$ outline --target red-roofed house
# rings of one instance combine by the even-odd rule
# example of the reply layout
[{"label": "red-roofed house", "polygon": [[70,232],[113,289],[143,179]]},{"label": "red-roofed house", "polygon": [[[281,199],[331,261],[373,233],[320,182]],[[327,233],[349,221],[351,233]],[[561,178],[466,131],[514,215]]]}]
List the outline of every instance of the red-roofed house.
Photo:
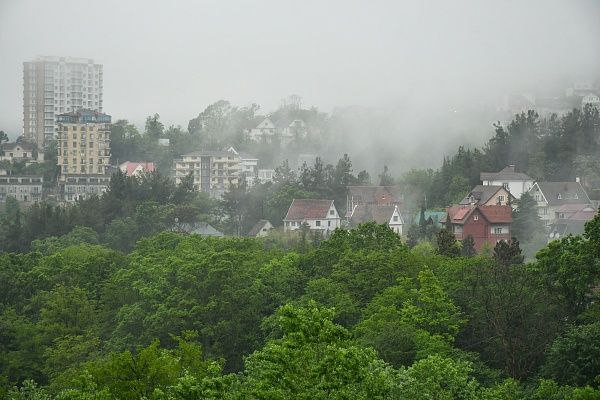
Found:
[{"label": "red-roofed house", "polygon": [[333,200],[299,199],[293,199],[293,200],[284,219],[284,231],[298,230],[305,222],[311,230],[322,231],[326,233],[330,232],[341,226],[341,220]]},{"label": "red-roofed house", "polygon": [[152,172],[156,169],[153,162],[133,162],[127,161],[119,165],[119,170],[127,176],[138,176],[145,172]]},{"label": "red-roofed house", "polygon": [[462,240],[469,235],[473,237],[475,244],[475,250],[480,251],[486,243],[493,247],[498,241],[503,240],[509,241],[511,238],[510,228],[512,223],[512,210],[510,206],[506,205],[490,205],[486,206],[482,205],[477,206],[465,205],[455,205],[447,208],[447,215],[443,222],[449,217],[453,232],[457,240]]}]

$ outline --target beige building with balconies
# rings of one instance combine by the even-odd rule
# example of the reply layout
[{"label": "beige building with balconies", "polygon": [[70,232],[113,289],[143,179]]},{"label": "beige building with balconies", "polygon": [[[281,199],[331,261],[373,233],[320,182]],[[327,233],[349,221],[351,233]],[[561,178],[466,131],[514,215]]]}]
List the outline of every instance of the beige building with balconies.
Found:
[{"label": "beige building with balconies", "polygon": [[110,130],[111,116],[88,110],[82,110],[75,112],[62,114],[57,117],[57,136],[58,164],[60,168],[61,180],[64,181],[64,177],[68,175],[108,174],[110,163]]},{"label": "beige building with balconies", "polygon": [[60,169],[59,186],[62,200],[68,202],[87,198],[93,195],[102,195],[107,189],[110,178],[110,134],[111,116],[91,110],[79,110],[79,111],[57,115],[57,148],[58,156],[57,163]]},{"label": "beige building with balconies", "polygon": [[241,158],[237,154],[225,151],[195,151],[181,156],[181,158],[174,161],[174,171],[176,184],[180,184],[182,180],[191,173],[193,177],[194,186],[197,191],[208,193],[212,198],[219,198],[232,186],[236,186],[240,184],[240,177],[242,170]]}]

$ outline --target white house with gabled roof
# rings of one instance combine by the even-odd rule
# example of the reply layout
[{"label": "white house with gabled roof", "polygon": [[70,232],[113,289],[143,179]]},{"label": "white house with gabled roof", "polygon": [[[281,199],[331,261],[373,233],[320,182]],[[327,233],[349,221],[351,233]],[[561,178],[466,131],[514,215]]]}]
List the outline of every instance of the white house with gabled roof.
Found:
[{"label": "white house with gabled roof", "polygon": [[303,224],[307,224],[310,230],[328,233],[341,226],[341,219],[335,205],[333,200],[308,199],[293,199],[291,204],[284,219],[284,231],[291,231],[299,229]]},{"label": "white house with gabled roof", "polygon": [[256,127],[250,130],[249,134],[249,138],[255,141],[259,141],[264,138],[269,142],[276,132],[276,126],[269,117],[267,117],[259,123]]}]

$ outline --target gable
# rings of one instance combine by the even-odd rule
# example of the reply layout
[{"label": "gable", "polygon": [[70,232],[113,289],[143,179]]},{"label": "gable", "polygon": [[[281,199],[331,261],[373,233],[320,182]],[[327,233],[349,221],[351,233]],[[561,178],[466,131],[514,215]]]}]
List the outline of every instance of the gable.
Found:
[{"label": "gable", "polygon": [[274,125],[272,121],[268,118],[265,118],[257,127],[257,128],[268,129],[273,129],[274,127]]},{"label": "gable", "polygon": [[289,208],[284,220],[290,220],[319,219],[325,219],[328,217],[329,211],[333,206],[336,215],[338,215],[332,200],[308,199],[293,199],[292,203]]},{"label": "gable", "polygon": [[330,208],[329,209],[327,214],[327,218],[332,219],[340,218],[339,217],[339,215],[333,203],[332,203]]},{"label": "gable", "polygon": [[574,203],[590,203],[589,197],[579,182],[539,182],[533,187],[537,187],[543,195],[546,202],[551,206],[559,206],[563,204]]}]

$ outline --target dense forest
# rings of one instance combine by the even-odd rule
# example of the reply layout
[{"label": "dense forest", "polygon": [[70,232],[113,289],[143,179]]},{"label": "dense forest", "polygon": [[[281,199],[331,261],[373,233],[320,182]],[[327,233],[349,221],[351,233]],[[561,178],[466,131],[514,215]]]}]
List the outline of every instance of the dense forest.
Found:
[{"label": "dense forest", "polygon": [[[418,224],[409,231],[407,243],[386,227],[367,223],[354,230],[338,230],[328,239],[298,235],[288,240],[275,235],[262,240],[236,237],[208,238],[180,233],[177,223],[208,222],[230,235],[242,235],[260,218],[279,224],[293,198],[334,198],[342,214],[347,184],[399,184],[414,209],[443,206],[463,196],[479,179],[479,171],[495,171],[510,163],[537,179],[559,180],[580,177],[593,198],[599,186],[600,118],[596,109],[588,108],[559,117],[541,119],[533,112],[517,115],[508,126],[497,125],[495,135],[482,150],[461,148],[437,170],[413,170],[396,177],[386,166],[373,180],[366,170],[355,173],[348,154],[331,165],[316,157],[315,163],[294,168],[285,160],[278,165],[274,182],[249,188],[235,187],[219,201],[193,191],[190,178],[177,187],[163,171],[177,153],[176,142],[185,148],[205,141],[212,122],[205,110],[185,133],[178,128],[164,129],[157,115],[148,119],[144,135],[123,120],[112,129],[124,135],[113,140],[117,157],[147,159],[160,153],[159,171],[138,177],[114,174],[107,194],[64,206],[45,202],[23,209],[10,197],[4,206],[0,231],[0,396],[12,399],[200,399],[376,398],[535,399],[598,399],[600,370],[598,289],[600,266],[600,216],[587,224],[585,236],[564,238],[530,253],[525,264],[522,251],[534,240],[539,221],[532,199],[525,195],[513,214],[516,239],[476,256],[467,242],[459,246],[451,233]],[[157,143],[156,138],[170,137],[169,152]],[[232,142],[216,135],[214,146]],[[248,111],[226,107],[232,116]]]},{"label": "dense forest", "polygon": [[401,399],[597,399],[600,370],[600,334],[598,292],[600,265],[600,216],[587,224],[585,236],[556,240],[539,252],[534,262],[523,265],[517,243],[498,245],[490,256],[462,256],[450,250],[449,238],[438,237],[437,249],[424,242],[410,249],[388,227],[369,223],[350,231],[338,230],[327,240],[287,250],[270,242],[246,238],[211,238],[167,232],[140,240],[128,254],[94,244],[81,232],[63,241],[61,237],[28,253],[4,253],[0,255],[0,384],[2,396],[13,399]]}]

